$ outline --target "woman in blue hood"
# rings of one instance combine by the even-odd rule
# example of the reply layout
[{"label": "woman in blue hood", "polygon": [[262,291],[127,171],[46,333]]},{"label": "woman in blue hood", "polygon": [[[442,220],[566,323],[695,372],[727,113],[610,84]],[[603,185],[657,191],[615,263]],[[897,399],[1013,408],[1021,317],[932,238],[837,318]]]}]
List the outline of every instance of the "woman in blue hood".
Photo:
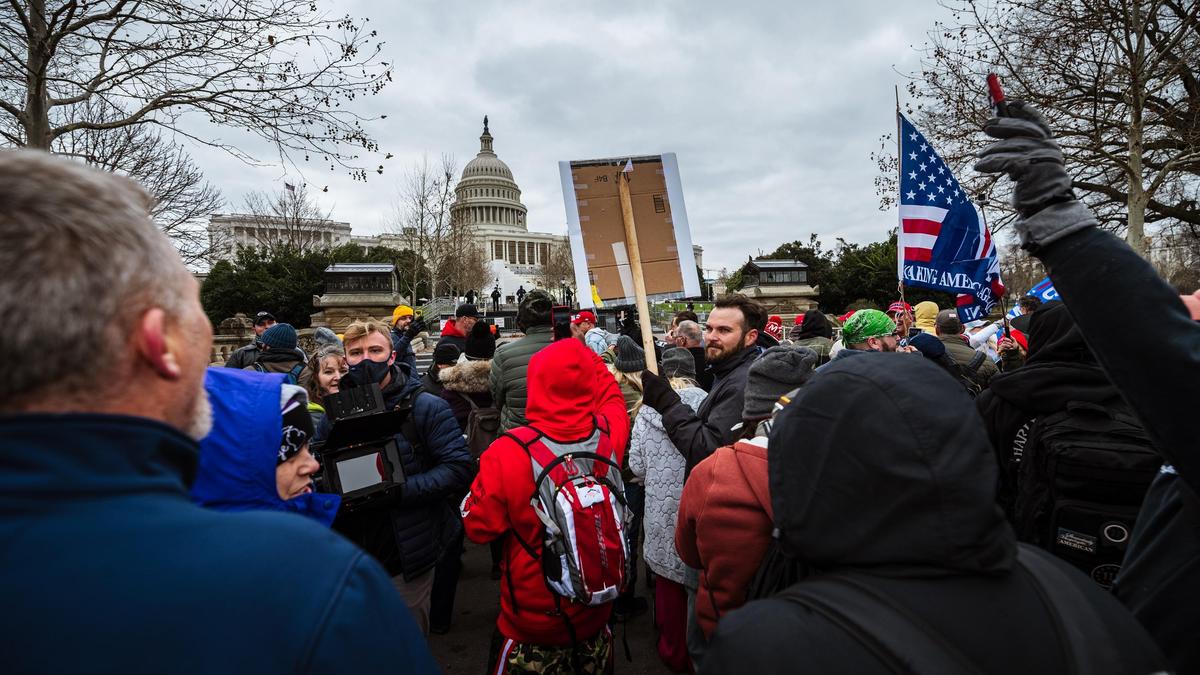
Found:
[{"label": "woman in blue hood", "polygon": [[208,508],[229,511],[264,510],[291,511],[312,517],[327,526],[331,524],[340,505],[340,496],[313,492],[312,475],[320,468],[307,447],[314,431],[307,407],[307,395],[301,387],[285,384],[283,375],[221,368],[208,368],[205,388],[211,403],[213,418],[212,430],[201,442],[200,463],[191,492],[194,501]]}]

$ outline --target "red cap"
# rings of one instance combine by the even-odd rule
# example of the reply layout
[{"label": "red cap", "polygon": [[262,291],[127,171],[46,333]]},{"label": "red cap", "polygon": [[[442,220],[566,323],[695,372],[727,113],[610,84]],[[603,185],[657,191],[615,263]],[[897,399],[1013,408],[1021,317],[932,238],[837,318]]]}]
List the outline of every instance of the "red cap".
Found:
[{"label": "red cap", "polygon": [[771,315],[769,318],[764,331],[777,340],[782,340],[783,336],[783,329],[781,316],[775,315]]},{"label": "red cap", "polygon": [[571,325],[578,325],[583,322],[589,322],[595,325],[596,321],[596,317],[591,311],[583,310],[573,315],[571,319]]},{"label": "red cap", "polygon": [[801,315],[797,315],[794,319],[794,324],[795,326],[799,326],[803,324],[804,318],[804,314],[799,314]]},{"label": "red cap", "polygon": [[905,302],[897,301],[890,304],[886,311],[887,314],[896,313],[912,313],[913,309],[912,306]]}]

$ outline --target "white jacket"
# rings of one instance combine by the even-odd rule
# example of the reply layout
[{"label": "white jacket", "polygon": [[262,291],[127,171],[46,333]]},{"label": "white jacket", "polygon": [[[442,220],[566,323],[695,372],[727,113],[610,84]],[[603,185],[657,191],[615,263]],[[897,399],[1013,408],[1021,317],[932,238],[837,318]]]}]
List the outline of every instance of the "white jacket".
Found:
[{"label": "white jacket", "polygon": [[[634,474],[645,479],[644,539],[643,558],[653,572],[672,581],[694,588],[697,584],[695,572],[682,562],[675,550],[675,531],[680,499],[684,482],[686,461],[666,434],[660,413],[648,406],[642,406],[632,428],[629,455],[629,466]],[[689,387],[678,391],[681,401],[695,411],[708,394],[698,387]]]}]

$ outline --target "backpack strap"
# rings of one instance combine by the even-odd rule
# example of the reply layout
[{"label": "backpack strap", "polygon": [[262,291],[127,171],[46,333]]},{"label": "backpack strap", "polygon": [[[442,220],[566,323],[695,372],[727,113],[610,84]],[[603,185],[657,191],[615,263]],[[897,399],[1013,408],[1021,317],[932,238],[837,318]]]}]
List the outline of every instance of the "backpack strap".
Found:
[{"label": "backpack strap", "polygon": [[792,586],[776,596],[808,608],[850,635],[894,673],[930,675],[982,675],[983,671],[936,630],[923,620],[882,593],[857,580],[844,575],[828,575],[807,580]]},{"label": "backpack strap", "polygon": [[299,377],[305,367],[305,363],[300,363],[288,372],[288,376],[290,377],[290,384],[297,384],[299,381]]},{"label": "backpack strap", "polygon": [[970,375],[975,375],[983,363],[987,355],[983,352],[977,351],[974,357],[966,364],[965,368]]},{"label": "backpack strap", "polygon": [[[1119,641],[1118,636],[1111,634],[1090,602],[1074,581],[1050,559],[1050,555],[1034,547],[1023,545],[1018,547],[1017,566],[1027,574],[1046,608],[1062,641],[1069,668],[1066,672],[1072,674],[1102,675],[1121,673],[1123,663],[1114,647]],[[1069,619],[1059,611],[1059,607],[1074,608]]]}]

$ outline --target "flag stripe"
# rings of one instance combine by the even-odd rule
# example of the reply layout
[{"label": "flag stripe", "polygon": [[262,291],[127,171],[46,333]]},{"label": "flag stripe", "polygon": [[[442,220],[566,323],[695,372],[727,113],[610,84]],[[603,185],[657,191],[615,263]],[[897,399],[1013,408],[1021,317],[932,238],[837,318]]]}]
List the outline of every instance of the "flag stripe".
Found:
[{"label": "flag stripe", "polygon": [[932,250],[937,240],[937,234],[913,234],[905,233],[901,239],[901,245],[907,248],[924,249]]},{"label": "flag stripe", "polygon": [[936,236],[940,233],[942,223],[935,221],[920,219],[909,219],[907,218],[903,220],[903,230],[905,234],[924,234]]},{"label": "flag stripe", "polygon": [[920,262],[930,262],[932,255],[932,249],[926,248],[904,247],[904,255],[905,261]]}]

